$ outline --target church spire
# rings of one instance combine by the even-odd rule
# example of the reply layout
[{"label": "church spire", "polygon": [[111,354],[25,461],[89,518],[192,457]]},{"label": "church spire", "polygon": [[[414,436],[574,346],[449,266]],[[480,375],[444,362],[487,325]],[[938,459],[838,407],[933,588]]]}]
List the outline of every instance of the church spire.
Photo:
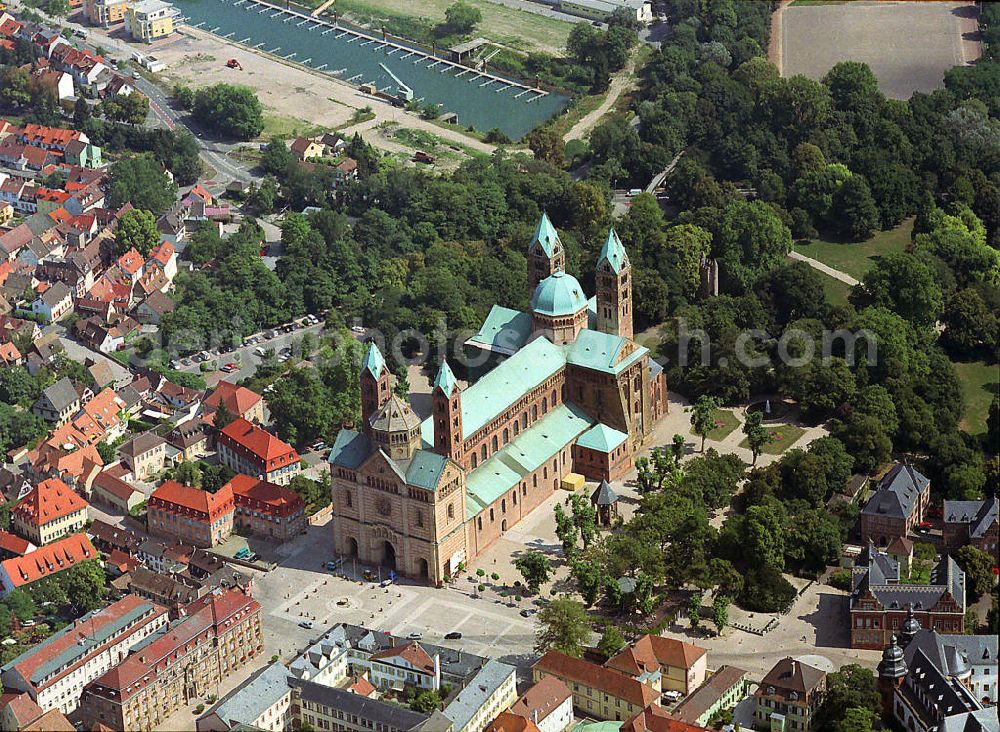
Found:
[{"label": "church spire", "polygon": [[565,253],[557,232],[546,212],[543,212],[528,248],[529,300],[534,293],[538,283],[555,273],[565,271]]},{"label": "church spire", "polygon": [[442,362],[435,379],[433,385],[435,389],[441,389],[446,396],[450,397],[457,388],[457,381],[452,371],[448,365],[446,360],[442,360]]},{"label": "church spire", "polygon": [[631,265],[625,248],[613,227],[609,232],[599,256],[596,269],[597,321],[597,330],[631,340],[633,334],[631,274]]}]

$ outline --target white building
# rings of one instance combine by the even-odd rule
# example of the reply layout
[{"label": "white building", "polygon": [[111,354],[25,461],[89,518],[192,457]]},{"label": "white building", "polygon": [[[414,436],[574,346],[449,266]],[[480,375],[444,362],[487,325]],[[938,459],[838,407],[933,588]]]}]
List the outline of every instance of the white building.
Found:
[{"label": "white building", "polygon": [[486,663],[443,710],[443,714],[453,723],[453,732],[480,732],[503,711],[510,707],[516,698],[516,668],[490,658]]},{"label": "white building", "polygon": [[249,679],[226,695],[196,720],[196,729],[200,732],[226,732],[240,725],[269,732],[281,732],[292,728],[292,690],[288,682],[288,670],[279,663],[273,663],[252,675]]},{"label": "white building", "polygon": [[77,709],[84,686],[104,674],[123,660],[132,646],[168,624],[167,609],[133,595],[128,595],[106,608],[88,613],[0,668],[0,679],[5,689],[28,693],[44,711],[56,709],[68,715]]}]

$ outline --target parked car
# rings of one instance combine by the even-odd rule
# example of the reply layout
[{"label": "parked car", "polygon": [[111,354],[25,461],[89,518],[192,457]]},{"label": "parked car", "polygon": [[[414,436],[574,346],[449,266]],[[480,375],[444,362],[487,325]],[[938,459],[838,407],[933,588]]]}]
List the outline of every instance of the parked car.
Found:
[{"label": "parked car", "polygon": [[352,332],[357,333],[365,333],[366,331],[365,327],[359,326],[353,326],[351,329]]},{"label": "parked car", "polygon": [[407,635],[407,639],[412,640],[422,640],[422,633],[418,632],[412,632]]},{"label": "parked car", "polygon": [[327,446],[324,441],[318,441],[313,443],[309,448],[314,451],[319,451],[325,449]]},{"label": "parked car", "polygon": [[927,533],[932,529],[932,525],[929,521],[924,521],[919,523],[917,528],[918,532],[923,533]]},{"label": "parked car", "polygon": [[446,640],[459,640],[463,638],[462,633],[457,631],[453,631],[448,633],[444,636]]},{"label": "parked car", "polygon": [[532,609],[522,609],[519,614],[523,617],[527,618],[531,616],[536,612]]},{"label": "parked car", "polygon": [[311,629],[313,628],[313,624],[312,622],[307,620],[303,620],[298,623],[299,627],[301,627],[307,629]]}]

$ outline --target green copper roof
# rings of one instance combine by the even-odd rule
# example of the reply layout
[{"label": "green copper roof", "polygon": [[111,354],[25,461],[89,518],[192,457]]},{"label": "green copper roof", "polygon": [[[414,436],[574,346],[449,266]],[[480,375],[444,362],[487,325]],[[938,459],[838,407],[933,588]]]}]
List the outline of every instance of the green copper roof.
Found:
[{"label": "green copper roof", "polygon": [[580,332],[575,342],[565,346],[567,353],[567,362],[579,366],[608,373],[617,374],[647,354],[649,350],[639,345],[627,356],[619,360],[619,355],[626,343],[626,339],[594,330],[585,329]]},{"label": "green copper roof", "polygon": [[586,448],[606,453],[610,452],[622,444],[627,438],[627,434],[602,424],[597,424],[581,436],[577,443]]},{"label": "green copper roof", "polygon": [[532,319],[530,314],[497,305],[494,305],[477,334],[468,340],[467,344],[506,355],[511,355],[524,346],[531,334],[532,328]]},{"label": "green copper roof", "polygon": [[592,418],[578,406],[568,402],[557,406],[531,427],[521,433],[484,463],[467,476],[467,492],[476,499],[477,503],[484,507],[494,502],[506,491],[515,486],[525,477],[551,459],[594,423]]},{"label": "green copper roof", "polygon": [[448,460],[439,454],[425,450],[416,450],[405,472],[405,479],[407,484],[433,491],[437,487]]},{"label": "green copper roof", "polygon": [[341,429],[337,435],[328,457],[328,462],[335,465],[353,470],[357,469],[371,453],[371,445],[369,440],[364,434],[348,429]]},{"label": "green copper roof", "polygon": [[551,257],[553,254],[554,245],[559,242],[559,238],[558,233],[545,212],[543,212],[529,246],[529,252],[536,242],[540,245],[545,255]]},{"label": "green copper roof", "polygon": [[433,384],[434,388],[441,388],[446,396],[450,396],[458,387],[457,381],[446,361],[442,361],[436,377]]},{"label": "green copper roof", "polygon": [[624,247],[613,227],[609,232],[607,239],[600,253],[598,265],[600,265],[607,260],[612,270],[616,273],[620,273],[622,268],[628,265],[628,258]]},{"label": "green copper roof", "polygon": [[587,299],[580,284],[573,276],[561,271],[557,271],[538,284],[532,297],[531,304],[532,310],[537,313],[550,316],[558,316],[571,315],[587,307]]},{"label": "green copper roof", "polygon": [[362,365],[362,372],[368,370],[376,379],[380,377],[385,367],[385,361],[380,351],[374,342],[372,342],[364,358]]},{"label": "green copper roof", "polygon": [[[463,434],[465,440],[503,412],[524,395],[558,372],[565,364],[565,355],[562,349],[544,338],[538,338],[527,345],[463,391],[461,403]],[[426,448],[435,445],[433,420],[429,418],[422,423],[422,438]]]}]

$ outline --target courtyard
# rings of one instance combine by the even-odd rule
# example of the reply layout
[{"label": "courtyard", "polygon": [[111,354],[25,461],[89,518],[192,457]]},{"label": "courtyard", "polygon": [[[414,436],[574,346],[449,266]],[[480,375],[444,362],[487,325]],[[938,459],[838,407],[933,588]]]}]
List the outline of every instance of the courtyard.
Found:
[{"label": "courtyard", "polygon": [[793,2],[781,10],[779,42],[775,60],[783,77],[799,74],[819,80],[838,62],[852,60],[867,63],[879,81],[882,91],[890,98],[907,99],[915,92],[930,92],[942,86],[944,72],[952,67],[970,64],[978,58],[980,52],[977,37],[977,12],[972,2],[881,2],[859,0],[855,2],[810,4]]}]

